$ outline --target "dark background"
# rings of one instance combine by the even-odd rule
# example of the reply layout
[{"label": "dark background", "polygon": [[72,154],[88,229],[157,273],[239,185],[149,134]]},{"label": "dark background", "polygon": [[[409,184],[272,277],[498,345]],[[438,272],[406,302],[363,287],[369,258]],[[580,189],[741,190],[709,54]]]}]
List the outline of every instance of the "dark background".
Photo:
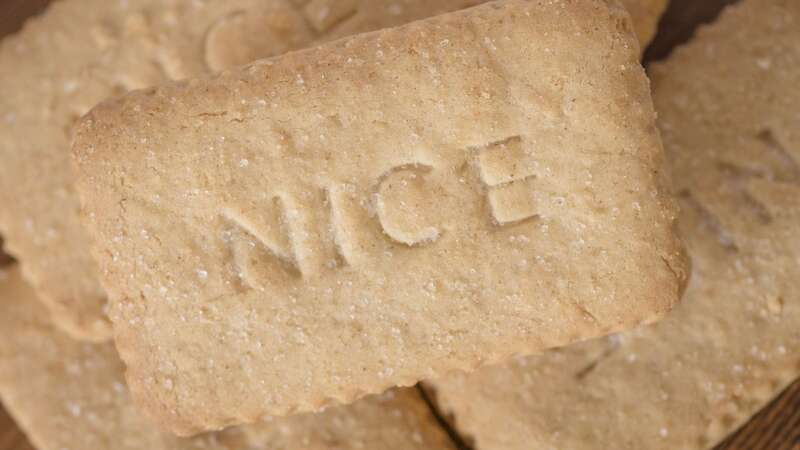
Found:
[{"label": "dark background", "polygon": [[[800,450],[800,379],[778,398],[758,414],[747,424],[721,444],[716,450]],[[738,0],[673,0],[661,21],[658,35],[645,53],[645,64],[665,58],[674,47],[689,40],[697,26],[713,21],[724,6],[734,3]],[[26,18],[41,11],[50,0],[0,0],[0,37],[18,30]],[[34,450],[5,412],[0,407],[0,450]],[[0,265],[7,263],[11,260],[0,254]]]}]

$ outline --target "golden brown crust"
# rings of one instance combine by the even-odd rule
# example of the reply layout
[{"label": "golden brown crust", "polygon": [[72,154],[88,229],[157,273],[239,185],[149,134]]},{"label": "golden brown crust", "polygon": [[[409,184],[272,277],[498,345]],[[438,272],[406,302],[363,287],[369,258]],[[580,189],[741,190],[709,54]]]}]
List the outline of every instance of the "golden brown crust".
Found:
[{"label": "golden brown crust", "polygon": [[501,2],[264,61],[214,77],[145,90],[100,105],[80,123],[74,151],[89,227],[97,241],[96,252],[111,299],[118,347],[129,368],[128,379],[137,398],[162,423],[183,434],[279,414],[311,410],[456,369],[466,369],[652,321],[666,313],[679,297],[685,261],[671,229],[676,209],[660,184],[662,158],[649,92],[627,14],[598,0]]},{"label": "golden brown crust", "polygon": [[474,437],[478,450],[595,449],[600,441],[605,449],[709,449],[729,434],[800,374],[800,220],[800,133],[800,117],[797,113],[800,79],[800,3],[790,0],[747,0],[725,12],[716,24],[702,29],[690,44],[677,50],[667,62],[652,69],[654,96],[667,155],[683,209],[679,223],[692,260],[692,275],[684,300],[668,318],[654,326],[595,341],[466,376],[457,376],[435,383],[443,408],[454,413],[459,430]]}]

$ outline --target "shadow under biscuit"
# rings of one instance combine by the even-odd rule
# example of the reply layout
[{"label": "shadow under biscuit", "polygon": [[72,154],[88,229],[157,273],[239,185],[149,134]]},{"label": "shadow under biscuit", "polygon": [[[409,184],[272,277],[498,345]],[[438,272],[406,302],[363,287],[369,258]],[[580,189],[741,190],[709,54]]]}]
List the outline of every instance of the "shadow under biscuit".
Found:
[{"label": "shadow under biscuit", "polygon": [[3,251],[4,245],[4,241],[1,235],[0,237],[0,267],[9,265],[13,263],[15,261],[14,258],[7,254]]},{"label": "shadow under biscuit", "polygon": [[666,59],[675,47],[690,41],[699,26],[714,22],[725,7],[741,0],[713,0],[698,2],[694,0],[671,0],[666,10],[659,21],[658,30],[653,40],[644,52],[643,61],[646,66],[652,62]]}]

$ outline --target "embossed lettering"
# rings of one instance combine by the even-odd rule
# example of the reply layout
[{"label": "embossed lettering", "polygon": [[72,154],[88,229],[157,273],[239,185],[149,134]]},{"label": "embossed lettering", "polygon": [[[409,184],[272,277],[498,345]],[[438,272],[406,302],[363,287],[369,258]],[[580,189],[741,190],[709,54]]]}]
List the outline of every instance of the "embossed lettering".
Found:
[{"label": "embossed lettering", "polygon": [[411,246],[434,242],[440,237],[440,230],[436,227],[434,218],[436,213],[435,196],[427,187],[425,181],[425,173],[432,170],[428,167],[424,166],[409,165],[395,168],[383,177],[378,186],[377,201],[377,209],[380,222],[385,234],[395,241]]},{"label": "embossed lettering", "polygon": [[494,186],[533,176],[537,163],[527,151],[519,137],[513,137],[478,149],[478,161],[482,179],[487,186]]},{"label": "embossed lettering", "polygon": [[489,189],[488,194],[489,203],[495,220],[498,224],[503,225],[521,221],[536,216],[538,212],[536,202],[534,196],[534,179],[529,178],[522,180],[516,181],[497,187]]},{"label": "embossed lettering", "polygon": [[745,236],[749,237],[752,233],[752,224],[745,225],[749,220],[764,225],[769,225],[786,214],[793,214],[797,211],[796,200],[800,194],[800,167],[794,155],[773,130],[767,128],[754,136],[755,147],[747,147],[748,151],[740,151],[724,153],[714,162],[717,170],[724,176],[720,178],[720,189],[716,192],[701,190],[692,191],[688,189],[681,192],[681,199],[696,211],[703,222],[718,238],[721,244],[730,251],[738,251],[738,247]]},{"label": "embossed lettering", "polygon": [[[265,195],[265,201],[225,209],[221,214],[227,227],[223,233],[231,253],[232,265],[245,286],[264,290],[271,283],[294,278],[319,276],[351,265],[368,263],[369,255],[391,242],[411,247],[433,245],[440,240],[445,230],[439,198],[446,194],[436,181],[440,175],[433,166],[412,163],[395,166],[376,179],[371,188],[366,184],[361,187],[344,183],[332,183],[323,188],[308,186],[291,186],[291,192]],[[512,138],[467,151],[477,151],[476,158],[481,180],[484,184],[494,223],[502,227],[539,216],[539,207],[535,189],[537,163],[524,146],[521,137]]]},{"label": "embossed lettering", "polygon": [[342,229],[347,220],[343,215],[347,211],[343,204],[344,200],[327,190],[312,190],[303,193],[302,199],[292,195],[278,196],[246,210],[242,208],[228,208],[221,213],[227,226],[223,233],[232,254],[233,263],[242,281],[253,288],[264,288],[263,280],[304,276],[314,276],[348,264],[348,255],[353,253],[349,231]]},{"label": "embossed lettering", "polygon": [[487,187],[487,193],[489,202],[495,222],[501,225],[522,221],[537,216],[538,212],[534,194],[535,173],[538,164],[520,137],[516,136],[477,149],[477,160],[481,178]]},{"label": "embossed lettering", "polygon": [[290,237],[290,233],[281,200],[276,197],[248,211],[230,208],[222,212],[225,223],[223,238],[229,247],[235,271],[243,283],[252,288],[265,289],[264,280],[278,281],[300,276],[300,270]]}]

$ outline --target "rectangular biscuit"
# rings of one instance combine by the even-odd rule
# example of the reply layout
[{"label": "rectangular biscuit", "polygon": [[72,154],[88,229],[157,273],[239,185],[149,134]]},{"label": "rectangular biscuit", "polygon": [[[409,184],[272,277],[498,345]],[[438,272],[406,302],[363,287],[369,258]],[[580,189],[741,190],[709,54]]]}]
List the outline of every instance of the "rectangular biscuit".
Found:
[{"label": "rectangular biscuit", "polygon": [[0,327],[4,332],[0,345],[0,398],[34,444],[40,449],[111,450],[261,450],[315,448],[360,448],[378,450],[454,450],[446,434],[439,426],[416,389],[394,389],[382,395],[369,397],[351,405],[331,408],[320,414],[273,419],[268,422],[184,440],[161,432],[134,407],[123,378],[124,367],[112,345],[84,343],[73,340],[53,327],[43,306],[39,304],[31,287],[24,283],[17,267],[0,272]]},{"label": "rectangular biscuit", "polygon": [[701,29],[696,38],[683,48],[677,48],[665,63],[652,66],[653,94],[666,151],[681,199],[680,229],[692,259],[692,278],[680,307],[659,324],[630,332],[484,370],[469,376],[448,376],[434,384],[442,408],[453,414],[460,432],[475,439],[474,450],[596,450],[599,442],[608,449],[710,450],[800,376],[800,205],[800,117],[797,113],[800,102],[800,2],[789,0],[746,0],[724,12],[715,24]]},{"label": "rectangular biscuit", "polygon": [[[254,420],[262,416],[307,411],[457,369],[466,369],[652,321],[666,313],[679,297],[685,263],[671,227],[675,211],[661,184],[661,150],[648,89],[627,14],[601,0],[583,0],[549,3],[515,0],[498,2],[260,62],[217,76],[141,91],[97,107],[81,122],[74,145],[79,184],[111,306],[117,341],[133,392],[158,420],[181,435]],[[516,166],[480,156],[515,148],[531,156]],[[493,161],[485,171],[479,161]]]},{"label": "rectangular biscuit", "polygon": [[[88,251],[88,240],[78,218],[78,202],[67,160],[71,128],[77,118],[100,101],[132,89],[143,88],[169,80],[200,75],[353,34],[375,30],[479,4],[486,0],[317,0],[309,3],[292,0],[233,0],[202,2],[191,0],[138,0],[134,2],[112,2],[105,0],[61,0],[27,25],[24,30],[0,43],[0,65],[15,68],[0,72],[0,84],[5,88],[0,100],[0,155],[8,172],[0,181],[0,232],[8,236],[8,250],[22,260],[27,279],[33,283],[59,326],[76,338],[100,342],[112,336],[104,311],[106,300]],[[625,0],[644,45],[652,37],[664,0]]]}]

